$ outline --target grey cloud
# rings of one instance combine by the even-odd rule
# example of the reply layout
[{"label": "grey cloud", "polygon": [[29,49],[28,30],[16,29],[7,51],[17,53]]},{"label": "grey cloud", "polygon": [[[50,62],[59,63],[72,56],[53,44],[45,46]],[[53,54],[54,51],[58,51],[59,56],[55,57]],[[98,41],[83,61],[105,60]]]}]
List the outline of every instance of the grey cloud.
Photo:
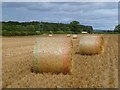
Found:
[{"label": "grey cloud", "polygon": [[51,3],[47,3],[41,2],[43,3],[36,3],[28,7],[26,7],[28,11],[29,10],[32,11],[30,10],[34,11],[47,12],[51,11],[55,11],[57,6],[58,5],[49,4]]},{"label": "grey cloud", "polygon": [[117,7],[117,3],[111,2],[101,3],[103,2],[99,3],[101,2],[97,3],[99,2],[38,2],[40,3],[36,2],[25,2],[27,3],[23,2],[10,2],[12,3],[8,2],[10,3],[3,3],[3,7],[14,8],[18,8],[23,7],[27,9],[28,10],[39,11],[46,12],[50,11],[55,12],[69,12],[67,13],[71,12],[69,13],[74,12],[78,12],[82,10],[87,11],[85,12],[92,11],[98,9],[115,9]]},{"label": "grey cloud", "polygon": [[[102,26],[106,28],[107,27],[111,27],[113,26],[112,23],[115,25],[116,21],[118,17],[117,18],[118,12],[118,3],[116,2],[65,2],[50,2],[46,3],[42,2],[30,2],[24,3],[20,2],[18,3],[5,3],[4,2],[3,7],[12,8],[20,8],[21,10],[21,7],[27,10],[28,11],[32,12],[34,11],[42,15],[46,15],[45,17],[47,17],[46,19],[42,18],[42,20],[58,22],[58,21],[63,22],[69,22],[73,20],[79,20],[81,24],[82,23],[85,24],[85,23],[90,25],[94,25],[95,29],[97,27],[102,27]],[[49,14],[49,18],[48,15],[45,14]]]},{"label": "grey cloud", "polygon": [[29,5],[28,3],[22,2],[3,2],[2,5],[3,8],[16,8],[25,7]]}]

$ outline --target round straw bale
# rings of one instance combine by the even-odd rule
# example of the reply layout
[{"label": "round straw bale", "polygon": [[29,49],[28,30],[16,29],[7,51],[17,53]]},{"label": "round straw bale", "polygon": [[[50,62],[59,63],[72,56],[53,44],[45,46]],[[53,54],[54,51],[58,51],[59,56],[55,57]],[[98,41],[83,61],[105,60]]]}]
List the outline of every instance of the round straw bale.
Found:
[{"label": "round straw bale", "polygon": [[49,37],[52,37],[52,34],[49,34]]},{"label": "round straw bale", "polygon": [[75,33],[73,36],[73,39],[77,39],[78,37]]},{"label": "round straw bale", "polygon": [[34,51],[34,55],[35,57],[33,67],[33,71],[38,72],[44,72],[59,73],[64,73],[64,74],[72,72],[71,71],[72,62],[71,64],[72,58],[72,44],[70,39],[66,38],[59,38],[51,37],[53,38],[44,37],[46,38],[42,38],[38,39],[35,45]]},{"label": "round straw bale", "polygon": [[88,55],[95,54],[101,54],[99,53],[103,52],[104,46],[104,40],[102,36],[94,35],[88,35],[86,36],[82,36],[79,41],[79,50],[80,54],[90,54]]},{"label": "round straw bale", "polygon": [[67,34],[67,37],[70,37],[70,34]]}]

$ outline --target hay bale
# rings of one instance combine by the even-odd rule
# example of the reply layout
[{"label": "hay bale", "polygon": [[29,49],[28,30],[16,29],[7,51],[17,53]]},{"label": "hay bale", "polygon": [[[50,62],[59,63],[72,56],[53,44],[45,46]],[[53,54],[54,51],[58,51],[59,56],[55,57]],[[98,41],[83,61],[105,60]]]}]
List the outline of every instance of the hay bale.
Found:
[{"label": "hay bale", "polygon": [[82,36],[79,41],[79,53],[82,54],[99,54],[103,52],[104,50],[103,51],[104,47],[104,40],[102,36],[94,35],[88,35],[86,36]]},{"label": "hay bale", "polygon": [[49,34],[49,37],[52,37],[52,34]]},{"label": "hay bale", "polygon": [[67,33],[67,37],[70,37],[72,35],[68,34]]},{"label": "hay bale", "polygon": [[61,73],[61,72],[65,74],[68,73],[72,72],[71,71],[72,62],[71,64],[72,58],[72,47],[71,40],[66,38],[52,38],[54,37],[50,38],[46,37],[47,38],[42,38],[38,39],[35,45],[34,51],[35,61],[34,59],[33,71],[38,72],[46,72],[57,73]]},{"label": "hay bale", "polygon": [[77,39],[78,37],[75,33],[73,36],[73,39]]}]

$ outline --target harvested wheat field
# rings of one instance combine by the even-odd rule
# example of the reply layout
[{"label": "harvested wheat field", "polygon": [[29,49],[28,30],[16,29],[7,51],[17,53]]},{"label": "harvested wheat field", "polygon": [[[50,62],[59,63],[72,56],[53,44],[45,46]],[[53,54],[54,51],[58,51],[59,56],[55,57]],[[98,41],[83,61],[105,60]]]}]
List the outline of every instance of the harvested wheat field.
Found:
[{"label": "harvested wheat field", "polygon": [[[3,40],[2,47],[3,51],[2,52],[2,78],[2,87],[5,88],[68,88],[96,88],[100,87],[111,88],[117,88],[118,86],[118,36],[117,34],[115,35],[104,35],[104,39],[105,43],[104,53],[97,55],[87,55],[73,54],[72,65],[73,63],[72,72],[73,73],[64,75],[63,73],[56,74],[54,73],[37,73],[31,72],[31,68],[33,63],[34,57],[33,55],[34,45],[37,37],[38,38],[42,38],[41,36],[37,36],[13,37],[3,37],[2,40]],[[62,38],[60,37],[72,38],[72,36],[70,37],[65,36],[67,35],[54,35],[51,37],[57,37]],[[81,35],[78,35],[78,37],[79,39]]]}]

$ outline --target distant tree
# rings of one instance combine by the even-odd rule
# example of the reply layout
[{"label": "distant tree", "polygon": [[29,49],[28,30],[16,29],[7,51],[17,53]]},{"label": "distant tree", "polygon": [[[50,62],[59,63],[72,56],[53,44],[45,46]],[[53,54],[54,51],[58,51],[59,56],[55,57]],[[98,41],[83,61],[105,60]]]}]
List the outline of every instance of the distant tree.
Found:
[{"label": "distant tree", "polygon": [[94,32],[92,26],[88,26],[87,31],[89,33],[93,33]]},{"label": "distant tree", "polygon": [[67,33],[71,34],[70,27],[67,27],[66,30]]},{"label": "distant tree", "polygon": [[15,27],[15,31],[16,29],[17,31],[22,29],[23,30],[21,25],[16,25]]},{"label": "distant tree", "polygon": [[28,31],[35,31],[35,29],[34,25],[27,25],[26,27]]},{"label": "distant tree", "polygon": [[81,24],[77,21],[72,21],[71,23],[70,21],[69,29],[70,27],[70,31],[76,34],[81,32],[79,25]]},{"label": "distant tree", "polygon": [[51,31],[49,31],[49,34],[53,34],[53,32]]},{"label": "distant tree", "polygon": [[114,31],[120,33],[120,24],[116,26],[115,27]]},{"label": "distant tree", "polygon": [[81,24],[77,21],[73,21],[71,22],[70,23],[70,24],[75,25],[79,25]]}]

